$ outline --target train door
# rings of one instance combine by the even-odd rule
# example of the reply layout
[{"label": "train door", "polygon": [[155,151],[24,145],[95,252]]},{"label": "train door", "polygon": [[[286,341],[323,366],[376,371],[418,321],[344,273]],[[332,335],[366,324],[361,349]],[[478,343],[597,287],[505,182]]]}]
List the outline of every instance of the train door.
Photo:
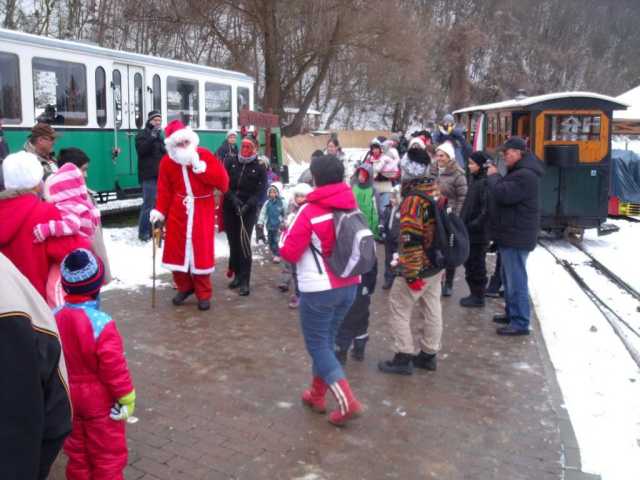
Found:
[{"label": "train door", "polygon": [[135,146],[135,138],[139,130],[144,127],[144,114],[145,110],[144,99],[144,68],[123,64],[114,64],[113,77],[113,92],[115,117],[114,142],[118,153],[114,160],[117,186],[118,190],[130,189],[138,185],[137,172],[137,158]]}]

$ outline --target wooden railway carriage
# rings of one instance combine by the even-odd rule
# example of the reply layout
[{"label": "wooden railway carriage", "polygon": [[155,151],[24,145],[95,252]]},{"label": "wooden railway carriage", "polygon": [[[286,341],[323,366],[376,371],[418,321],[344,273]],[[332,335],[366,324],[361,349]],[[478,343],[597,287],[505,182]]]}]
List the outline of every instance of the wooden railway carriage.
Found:
[{"label": "wooden railway carriage", "polygon": [[589,92],[566,92],[531,97],[521,96],[513,100],[461,109],[453,112],[459,122],[466,126],[469,141],[473,143],[475,149],[485,149],[491,153],[511,135],[517,135],[526,139],[530,148],[545,164],[545,173],[541,183],[542,229],[560,232],[581,232],[586,228],[600,228],[607,218],[610,164],[612,111],[628,108],[625,104],[614,98]]},{"label": "wooden railway carriage", "polygon": [[[158,110],[162,113],[164,125],[171,120],[180,119],[199,133],[201,145],[214,151],[222,144],[229,129],[239,130],[240,111],[254,106],[254,79],[242,73],[98,47],[94,45],[60,40],[0,29],[0,120],[4,126],[5,138],[12,152],[22,148],[35,121],[47,121],[61,134],[55,145],[56,150],[72,146],[83,149],[91,159],[88,183],[90,188],[103,195],[112,191],[121,194],[137,190],[138,184],[135,138],[139,130],[144,128],[149,110]],[[281,162],[280,131],[275,125],[266,139],[264,130],[258,130],[261,144],[273,145],[272,161]]]}]

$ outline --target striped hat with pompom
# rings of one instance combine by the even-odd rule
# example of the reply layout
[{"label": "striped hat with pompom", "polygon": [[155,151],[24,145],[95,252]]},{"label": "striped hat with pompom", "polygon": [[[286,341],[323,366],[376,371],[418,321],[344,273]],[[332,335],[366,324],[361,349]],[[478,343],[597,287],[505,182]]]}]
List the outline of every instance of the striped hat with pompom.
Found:
[{"label": "striped hat with pompom", "polygon": [[86,249],[81,248],[73,251],[66,256],[63,260],[60,267],[61,273],[61,282],[63,290],[68,294],[92,296],[99,292],[104,280],[104,267],[102,261],[90,251]]}]

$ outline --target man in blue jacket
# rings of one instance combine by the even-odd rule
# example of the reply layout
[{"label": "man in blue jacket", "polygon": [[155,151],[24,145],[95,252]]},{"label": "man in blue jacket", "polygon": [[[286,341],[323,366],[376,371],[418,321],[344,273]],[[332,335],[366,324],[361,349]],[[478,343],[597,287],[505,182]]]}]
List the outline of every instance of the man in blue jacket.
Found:
[{"label": "man in blue jacket", "polygon": [[529,252],[535,248],[540,224],[540,210],[539,183],[544,171],[542,163],[527,148],[526,142],[520,137],[512,136],[500,148],[504,153],[504,158],[508,171],[504,177],[500,176],[495,165],[488,167],[488,186],[493,204],[491,224],[493,235],[502,259],[502,270],[505,292],[506,316],[495,316],[493,321],[505,325],[497,329],[498,335],[529,335],[530,312],[526,263]]}]

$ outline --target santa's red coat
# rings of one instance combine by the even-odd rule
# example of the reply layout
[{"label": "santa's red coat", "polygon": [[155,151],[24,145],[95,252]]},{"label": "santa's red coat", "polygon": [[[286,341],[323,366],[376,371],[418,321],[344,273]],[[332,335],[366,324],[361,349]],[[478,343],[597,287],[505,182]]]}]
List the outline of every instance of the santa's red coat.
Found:
[{"label": "santa's red coat", "polygon": [[213,271],[215,264],[214,241],[215,219],[215,206],[214,189],[224,192],[228,191],[229,179],[225,168],[215,155],[206,149],[198,147],[199,158],[208,165],[203,173],[194,173],[191,166],[183,166],[174,161],[167,155],[162,158],[160,164],[157,191],[156,209],[165,216],[166,234],[162,262],[163,266],[171,271],[189,272],[193,274],[207,274]]}]

